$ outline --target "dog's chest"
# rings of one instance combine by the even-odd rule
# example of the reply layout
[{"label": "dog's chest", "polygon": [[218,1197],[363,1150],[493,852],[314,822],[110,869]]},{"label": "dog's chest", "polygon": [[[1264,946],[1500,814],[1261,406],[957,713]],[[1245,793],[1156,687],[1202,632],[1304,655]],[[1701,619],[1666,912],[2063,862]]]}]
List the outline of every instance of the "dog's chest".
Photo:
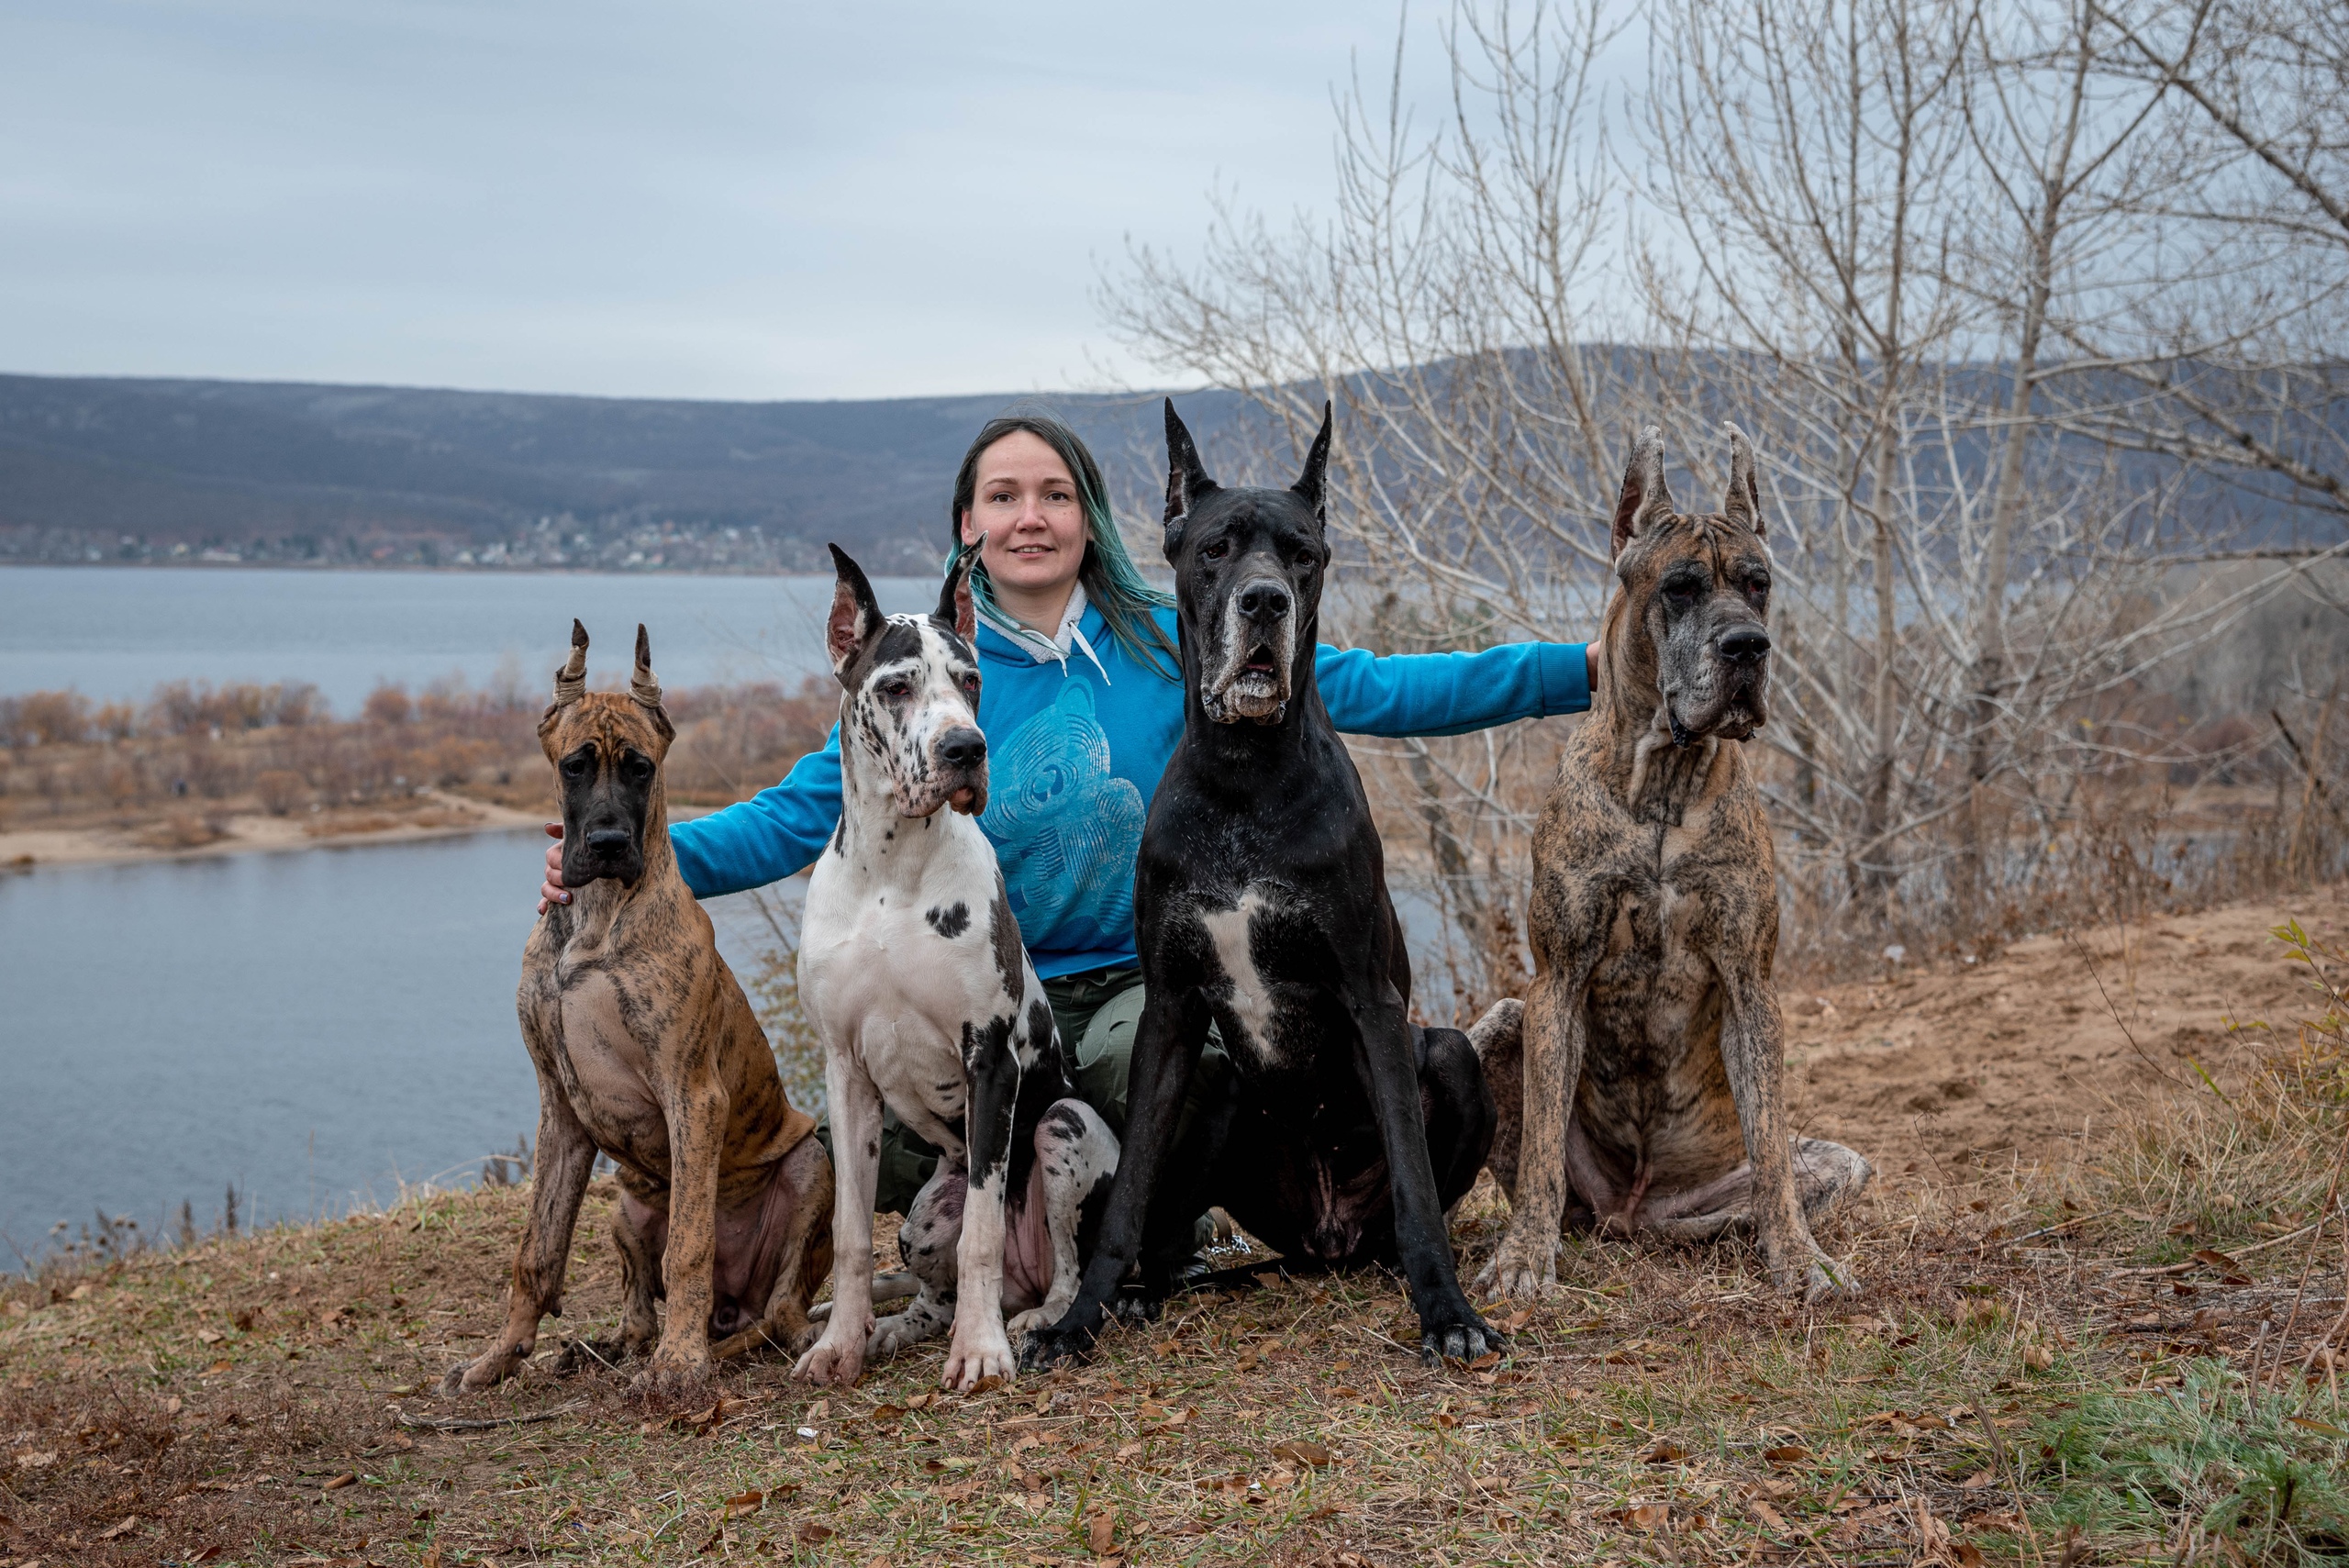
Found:
[{"label": "dog's chest", "polygon": [[1704,889],[1676,881],[1667,865],[1619,883],[1613,893],[1602,955],[1592,977],[1590,995],[1597,1034],[1626,1050],[1661,1051],[1676,1056],[1684,1048],[1704,1045],[1701,1016],[1718,983],[1707,950],[1716,919]]},{"label": "dog's chest", "polygon": [[558,1041],[565,1090],[581,1122],[602,1148],[628,1155],[649,1171],[666,1173],[667,1125],[661,1102],[651,1084],[651,1065],[644,1046],[628,1026],[629,1007],[618,982],[599,966],[574,973],[563,987],[559,1006],[561,1025]]},{"label": "dog's chest", "polygon": [[1019,1012],[1013,986],[1023,984],[1025,959],[994,878],[942,878],[898,890],[863,884],[826,862],[811,881],[801,948],[802,996],[821,1026],[829,1050],[848,1050],[888,1106],[929,1140],[959,1149],[969,1089],[963,1048],[966,1030]]},{"label": "dog's chest", "polygon": [[1279,891],[1261,884],[1250,887],[1227,905],[1202,901],[1190,911],[1199,934],[1198,947],[1206,960],[1202,988],[1223,1032],[1226,1048],[1243,1064],[1264,1072],[1297,1066],[1305,1043],[1314,1038],[1307,1015],[1319,990],[1310,978],[1333,973],[1318,951],[1327,945],[1312,939],[1300,909]]}]

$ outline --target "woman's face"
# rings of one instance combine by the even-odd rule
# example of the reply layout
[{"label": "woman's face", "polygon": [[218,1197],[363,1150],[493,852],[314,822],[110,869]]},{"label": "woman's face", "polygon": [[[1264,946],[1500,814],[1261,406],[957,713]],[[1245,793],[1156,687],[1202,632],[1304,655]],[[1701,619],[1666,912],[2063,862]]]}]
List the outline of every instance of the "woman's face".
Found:
[{"label": "woman's face", "polygon": [[996,588],[1030,594],[1065,587],[1078,576],[1087,539],[1087,527],[1077,486],[1066,462],[1043,439],[1023,429],[1006,436],[982,452],[972,504],[962,520],[962,539],[966,546],[986,536],[981,558]]}]

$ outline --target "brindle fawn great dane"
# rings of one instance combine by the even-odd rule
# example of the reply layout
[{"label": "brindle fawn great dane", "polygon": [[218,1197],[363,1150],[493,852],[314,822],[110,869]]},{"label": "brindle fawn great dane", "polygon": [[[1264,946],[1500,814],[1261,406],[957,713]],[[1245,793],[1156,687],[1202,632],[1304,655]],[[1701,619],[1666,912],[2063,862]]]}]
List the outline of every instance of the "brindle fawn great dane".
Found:
[{"label": "brindle fawn great dane", "polygon": [[1538,972],[1523,1004],[1499,1003],[1471,1032],[1496,1096],[1499,1123],[1487,1163],[1513,1203],[1510,1229],[1478,1284],[1521,1300],[1553,1284],[1564,1223],[1700,1242],[1750,1226],[1774,1284],[1815,1297],[1851,1287],[1851,1275],[1818,1248],[1810,1227],[1870,1180],[1869,1162],[1838,1143],[1789,1137],[1783,1095],[1782,1016],[1769,985],[1777,932],[1774,854],[1762,804],[1741,747],[1766,721],[1769,569],[1752,449],[1732,425],[1728,494],[1718,514],[1680,514],[1665,486],[1660,430],[1642,430],[1630,462],[1611,529],[1618,585],[1592,654],[1593,710],[1569,743],[1536,830],[1530,933]]},{"label": "brindle fawn great dane", "polygon": [[[574,621],[572,651],[538,731],[559,776],[563,806],[563,884],[575,890],[571,903],[548,906],[528,941],[517,999],[522,1032],[538,1074],[541,1102],[531,1207],[513,1268],[506,1324],[490,1351],[449,1372],[443,1392],[484,1388],[511,1374],[533,1353],[540,1317],[558,1312],[577,1213],[598,1151],[615,1162],[621,1195],[612,1228],[624,1274],[620,1340],[595,1352],[607,1361],[658,1346],[637,1384],[666,1393],[686,1393],[719,1362],[763,1345],[796,1352],[813,1340],[807,1304],[830,1268],[831,1166],[808,1116],[787,1104],[764,1033],[715,944],[712,924],[679,875],[668,838],[662,765],[674,737],[640,625],[628,695],[584,692],[586,630]],[[656,1318],[655,1299],[667,1296],[666,1325]]]}]

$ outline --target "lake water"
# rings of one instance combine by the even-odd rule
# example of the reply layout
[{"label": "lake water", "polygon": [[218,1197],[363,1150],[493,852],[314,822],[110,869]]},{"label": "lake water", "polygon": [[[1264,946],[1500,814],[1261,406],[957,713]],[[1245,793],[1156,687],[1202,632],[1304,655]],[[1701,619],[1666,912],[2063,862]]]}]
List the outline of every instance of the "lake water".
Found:
[{"label": "lake water", "polygon": [[[161,681],[311,682],[348,717],[380,682],[419,687],[455,674],[477,688],[505,678],[533,693],[546,687],[567,652],[571,619],[581,618],[592,637],[590,678],[624,675],[640,620],[651,637],[656,674],[671,687],[777,678],[789,684],[826,670],[820,629],[834,587],[824,578],[536,573],[295,571],[252,569],[0,567],[0,695],[72,686],[94,699],[144,700]],[[891,613],[934,606],[936,581],[882,577],[874,591]]]},{"label": "lake water", "polygon": [[[462,1178],[535,1129],[538,1095],[512,1005],[544,840],[533,830],[430,841],[110,866],[68,866],[0,877],[0,1236],[28,1256],[45,1250],[60,1219],[74,1233],[99,1211],[135,1218],[149,1232],[189,1200],[202,1229],[216,1224],[231,1181],[262,1220],[338,1212],[357,1199],[390,1200],[403,1181]],[[744,897],[709,901],[723,951],[740,975],[750,973],[763,926]],[[0,1268],[17,1266],[17,1255],[0,1249]]]}]

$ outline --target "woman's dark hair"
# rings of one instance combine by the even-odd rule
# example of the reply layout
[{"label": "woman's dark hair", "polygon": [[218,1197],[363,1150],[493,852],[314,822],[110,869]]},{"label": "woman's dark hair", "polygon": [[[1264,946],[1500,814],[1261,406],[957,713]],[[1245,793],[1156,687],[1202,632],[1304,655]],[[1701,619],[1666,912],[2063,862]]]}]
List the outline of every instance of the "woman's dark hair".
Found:
[{"label": "woman's dark hair", "polygon": [[[974,504],[977,473],[982,454],[1007,436],[1024,431],[1044,441],[1071,469],[1087,522],[1088,544],[1077,574],[1089,604],[1098,608],[1112,637],[1141,665],[1169,681],[1180,680],[1178,653],[1151,612],[1173,605],[1172,596],[1145,580],[1126,548],[1108,508],[1098,466],[1084,442],[1060,419],[1045,414],[1020,411],[990,419],[969,448],[957,473],[951,507],[949,568],[963,550],[962,520]],[[1017,623],[997,608],[984,564],[974,569],[970,581],[980,615],[1004,630],[1017,629]]]}]

